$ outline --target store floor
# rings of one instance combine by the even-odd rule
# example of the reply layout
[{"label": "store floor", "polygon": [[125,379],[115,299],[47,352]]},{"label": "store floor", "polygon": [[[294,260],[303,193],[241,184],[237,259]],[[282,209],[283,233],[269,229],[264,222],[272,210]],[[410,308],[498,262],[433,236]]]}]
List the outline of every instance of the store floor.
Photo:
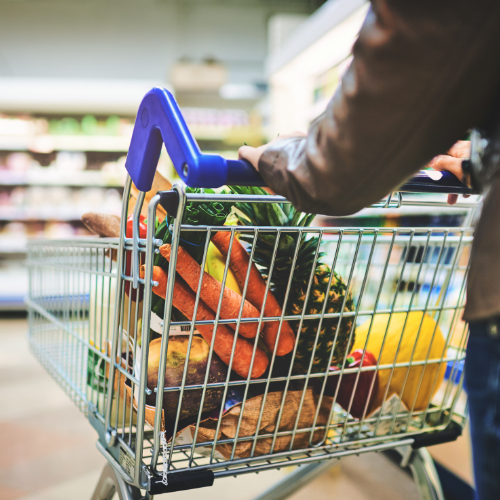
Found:
[{"label": "store floor", "polygon": [[[0,500],[89,500],[105,461],[95,446],[96,434],[84,417],[29,352],[26,338],[27,322],[23,319],[0,319]],[[419,498],[411,478],[382,455],[370,454],[357,457],[351,457],[335,462],[329,471],[293,495],[290,500],[314,499],[318,500],[338,498],[345,500],[411,500]],[[281,470],[217,480],[212,488],[202,490],[204,500],[250,500],[284,477],[286,471]],[[165,498],[171,500],[186,500],[200,497],[201,491],[174,493]]]}]

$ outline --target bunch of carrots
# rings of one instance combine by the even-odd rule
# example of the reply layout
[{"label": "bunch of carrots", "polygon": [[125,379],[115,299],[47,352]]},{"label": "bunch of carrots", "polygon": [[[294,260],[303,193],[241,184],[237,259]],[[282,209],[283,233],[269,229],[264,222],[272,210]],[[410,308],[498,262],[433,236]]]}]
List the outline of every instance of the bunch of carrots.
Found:
[{"label": "bunch of carrots", "polygon": [[[282,321],[281,330],[279,320],[266,321],[261,324],[261,332],[258,331],[258,319],[264,307],[264,318],[279,317],[282,313],[282,309],[269,289],[265,302],[266,284],[255,264],[251,263],[249,278],[245,300],[237,293],[224,286],[219,318],[236,320],[243,302],[241,318],[253,318],[254,322],[241,322],[236,337],[236,322],[217,326],[213,351],[229,366],[235,341],[232,369],[241,376],[246,378],[251,372],[251,378],[260,378],[267,369],[269,361],[266,352],[255,342],[260,332],[268,350],[281,357],[292,351],[295,343],[295,335],[287,321]],[[196,315],[196,321],[215,320],[222,284],[203,270],[184,248],[179,247],[173,298],[173,305],[190,320],[194,318],[196,296],[201,272],[203,274],[199,303]],[[229,264],[242,291],[243,290],[250,263],[249,256],[239,241],[234,237],[231,252],[230,247],[231,233],[220,231],[213,236],[212,242],[225,257],[229,256]],[[164,269],[158,266],[153,267],[153,280],[159,284],[153,287],[153,293],[165,299],[168,275]],[[214,334],[214,326],[198,324],[197,328],[205,340],[210,344]],[[170,262],[171,247],[168,243],[160,247],[160,254]],[[141,278],[145,274],[144,265],[141,269]]]}]

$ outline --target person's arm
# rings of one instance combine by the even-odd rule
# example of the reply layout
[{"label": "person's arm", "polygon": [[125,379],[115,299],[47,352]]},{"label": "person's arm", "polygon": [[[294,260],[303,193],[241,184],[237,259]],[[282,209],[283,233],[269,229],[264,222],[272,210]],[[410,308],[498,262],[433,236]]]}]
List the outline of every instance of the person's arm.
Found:
[{"label": "person's arm", "polygon": [[260,171],[268,186],[291,201],[298,209],[309,212],[336,215],[347,215],[381,199],[436,156],[449,149],[464,132],[484,119],[494,97],[500,88],[500,3],[493,1],[399,1],[374,1],[353,50],[354,59],[326,112],[312,124],[306,137],[290,137],[276,141],[258,150],[241,148],[239,156],[249,159]]}]

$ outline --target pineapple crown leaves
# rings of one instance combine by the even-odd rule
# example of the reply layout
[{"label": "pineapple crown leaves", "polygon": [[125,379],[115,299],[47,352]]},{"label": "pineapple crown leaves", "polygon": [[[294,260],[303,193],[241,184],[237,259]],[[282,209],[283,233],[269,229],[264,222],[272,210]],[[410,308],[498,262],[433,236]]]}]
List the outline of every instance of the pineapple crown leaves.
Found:
[{"label": "pineapple crown leaves", "polygon": [[[235,214],[242,225],[289,227],[308,227],[314,219],[315,214],[305,214],[297,210],[289,203],[236,203],[235,208],[240,212]],[[291,265],[295,248],[297,241],[298,233],[285,233],[281,234],[279,243],[276,263],[279,269],[281,263]],[[258,264],[268,262],[272,257],[276,240],[276,235],[272,234],[260,233],[258,238],[262,243],[256,250],[256,260]],[[263,188],[252,186],[231,186],[231,191],[236,194],[268,196],[267,192]],[[253,236],[248,234],[242,234],[241,240],[253,243]],[[310,252],[309,246],[314,246],[314,238],[303,250],[304,254]],[[300,244],[301,250],[305,242],[305,235],[302,234]]]},{"label": "pineapple crown leaves", "polygon": [[[298,211],[289,203],[235,203],[240,224],[247,226],[268,227],[283,227],[276,246],[277,234],[260,230],[256,234],[242,233],[240,239],[253,245],[254,259],[262,274],[269,277],[273,255],[276,247],[276,255],[270,279],[275,298],[283,305],[289,283],[290,287],[286,306],[286,314],[298,317],[301,313],[318,314],[324,309],[327,314],[353,309],[353,301],[345,283],[340,276],[322,261],[325,254],[318,250],[320,238],[304,232],[293,231],[287,232],[287,228],[308,227],[316,216]],[[310,362],[314,362],[313,372],[325,370],[330,362],[330,354],[335,342],[335,351],[330,363],[337,364],[343,361],[344,356],[350,349],[350,332],[352,321],[343,320],[340,326],[337,316],[322,319],[320,332],[318,319],[308,319],[301,322],[297,319],[290,320],[290,325],[298,336],[297,350],[293,370],[297,373],[307,373]],[[268,194],[262,189],[254,187],[232,187],[231,192],[239,194],[264,196]],[[293,263],[296,250],[298,252],[294,267]]]},{"label": "pineapple crown leaves", "polygon": [[[236,203],[235,207],[245,216],[247,220],[242,220],[241,214],[237,214],[241,222],[245,225],[249,225],[249,222],[256,226],[307,227],[311,224],[315,216],[314,214],[305,214],[295,209],[291,203]],[[231,192],[235,194],[266,196],[269,195],[263,188],[252,186],[230,186]]]},{"label": "pineapple crown leaves", "polygon": [[[301,285],[308,282],[311,269],[319,240],[318,236],[307,239],[306,234],[302,234],[298,243],[299,233],[290,233],[282,232],[279,242],[272,276],[273,290],[282,298],[287,287],[297,243],[299,248],[295,266],[292,277],[292,285]],[[236,214],[240,222],[244,225],[290,227],[308,227],[315,218],[315,214],[308,214],[298,211],[290,203],[236,203],[235,208],[240,212]],[[268,277],[277,235],[262,232],[258,234],[256,246],[254,252],[254,260],[261,268],[264,275]],[[234,186],[230,188],[233,193],[248,195],[269,195],[266,191],[259,187],[248,186],[242,187]],[[240,239],[253,245],[254,236],[249,234],[242,234]],[[325,265],[320,262],[325,253],[319,251],[316,266]]]}]

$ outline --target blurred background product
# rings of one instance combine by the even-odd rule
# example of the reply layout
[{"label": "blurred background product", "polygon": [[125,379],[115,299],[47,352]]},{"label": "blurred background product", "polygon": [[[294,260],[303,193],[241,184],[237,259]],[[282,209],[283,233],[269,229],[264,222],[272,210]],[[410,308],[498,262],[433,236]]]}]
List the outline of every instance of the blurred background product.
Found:
[{"label": "blurred background product", "polygon": [[[124,163],[138,106],[143,95],[155,85],[167,87],[175,93],[190,127],[203,150],[223,151],[226,157],[235,157],[237,149],[243,143],[258,145],[263,143],[267,85],[265,62],[268,52],[268,29],[276,24],[278,32],[269,36],[280,43],[298,23],[316,10],[323,2],[319,0],[272,1],[187,1],[165,0],[120,3],[113,0],[98,2],[11,2],[0,1],[0,192],[0,310],[24,309],[23,298],[27,290],[27,275],[24,263],[27,238],[48,237],[55,238],[89,234],[79,219],[84,212],[95,211],[118,214],[125,172]],[[168,158],[164,153],[159,168],[169,180],[176,180]],[[296,21],[284,29],[281,17]]]}]

